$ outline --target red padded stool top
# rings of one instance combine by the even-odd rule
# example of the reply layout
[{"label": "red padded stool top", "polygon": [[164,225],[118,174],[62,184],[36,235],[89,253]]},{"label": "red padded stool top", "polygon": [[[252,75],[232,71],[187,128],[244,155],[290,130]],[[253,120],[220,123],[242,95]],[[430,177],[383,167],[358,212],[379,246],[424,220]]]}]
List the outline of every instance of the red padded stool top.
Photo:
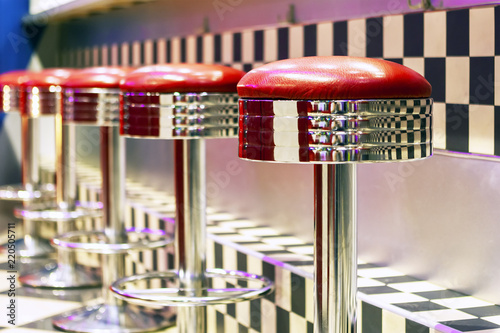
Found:
[{"label": "red padded stool top", "polygon": [[192,93],[203,92],[236,92],[236,85],[245,73],[239,70],[220,65],[194,64],[168,64],[143,67],[130,73],[122,83],[120,87],[123,91],[132,92],[160,92],[164,93],[173,92],[177,92],[181,93],[186,92]]},{"label": "red padded stool top", "polygon": [[75,70],[69,69],[60,69],[56,68],[54,69],[45,69],[39,72],[30,72],[26,75],[26,79],[22,82],[22,86],[27,87],[33,87],[46,88],[46,87],[62,85],[66,80]]},{"label": "red padded stool top", "polygon": [[308,57],[278,61],[254,69],[244,76],[238,85],[238,94],[244,98],[282,99],[297,100],[345,100],[415,98],[429,97],[431,93],[431,86],[420,74],[406,67],[396,63],[383,60],[342,56],[327,56],[323,57]]},{"label": "red padded stool top", "polygon": [[133,70],[133,68],[119,67],[92,67],[72,73],[63,85],[66,88],[119,88],[119,83],[127,74]]},{"label": "red padded stool top", "polygon": [[239,157],[253,160],[298,163],[345,163],[376,162],[419,159],[432,155],[432,111],[431,86],[422,76],[407,67],[388,61],[365,58],[331,56],[327,57],[310,57],[286,60],[271,63],[250,71],[238,84],[239,101]]},{"label": "red padded stool top", "polygon": [[12,86],[16,86],[21,84],[23,79],[26,75],[29,72],[25,70],[20,70],[16,71],[12,71],[4,73],[0,75],[0,87],[2,87],[6,85]]}]

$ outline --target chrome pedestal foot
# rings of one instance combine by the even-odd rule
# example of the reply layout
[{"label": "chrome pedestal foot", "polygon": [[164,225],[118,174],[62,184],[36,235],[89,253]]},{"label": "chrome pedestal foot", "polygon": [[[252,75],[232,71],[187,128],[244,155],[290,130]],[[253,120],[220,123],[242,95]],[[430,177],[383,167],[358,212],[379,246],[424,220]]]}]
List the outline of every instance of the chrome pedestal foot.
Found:
[{"label": "chrome pedestal foot", "polygon": [[174,308],[164,308],[160,310],[143,309],[134,305],[128,305],[112,296],[110,288],[111,282],[116,280],[115,274],[123,275],[125,255],[131,251],[137,251],[164,247],[174,241],[161,230],[141,229],[131,229],[125,233],[126,237],[122,243],[115,243],[103,232],[92,231],[88,232],[82,231],[70,232],[53,239],[53,243],[62,251],[72,253],[78,252],[102,254],[102,275],[103,279],[102,288],[102,293],[105,303],[98,306],[60,315],[53,320],[53,325],[62,330],[71,332],[108,333],[125,333],[154,331],[174,325],[175,321]]},{"label": "chrome pedestal foot", "polygon": [[[20,239],[15,242],[16,246],[16,252],[22,257],[30,258],[45,257],[53,253],[54,253],[54,248],[51,246],[49,241],[44,239],[34,239],[32,238],[28,240]],[[3,244],[0,249],[0,253],[6,253],[7,249],[7,244]]]},{"label": "chrome pedestal foot", "polygon": [[64,264],[58,264],[58,265],[46,267],[41,270],[23,275],[19,276],[19,281],[24,285],[37,288],[86,288],[99,287],[101,284],[101,277],[97,272],[93,272],[80,266]]},{"label": "chrome pedestal foot", "polygon": [[63,314],[52,319],[52,323],[57,328],[69,332],[108,333],[123,333],[150,332],[158,330],[175,324],[175,315],[169,309],[157,310],[145,309],[141,307],[126,305],[111,305],[101,304],[96,306],[86,308]]},{"label": "chrome pedestal foot", "polygon": [[[58,259],[58,265],[54,268],[46,268],[39,271],[21,275],[19,281],[24,285],[40,288],[80,288],[97,287],[101,285],[101,277],[96,273],[91,273],[78,266],[75,253],[69,252],[62,249],[57,253]],[[100,208],[103,206],[99,203],[88,203],[72,209],[59,209],[56,205],[50,206],[46,206],[42,204],[30,206],[15,210],[15,215],[26,220],[39,221],[52,221],[57,223],[58,234],[63,233],[72,228],[73,222],[78,219],[86,217],[99,217],[101,214]],[[43,209],[49,207],[53,208],[49,210]]]},{"label": "chrome pedestal foot", "polygon": [[21,257],[42,257],[47,256],[53,253],[54,253],[54,248],[50,245],[49,241],[39,239],[34,241],[34,246],[28,246],[26,245],[26,241],[23,242],[23,246],[19,248],[19,253]]}]

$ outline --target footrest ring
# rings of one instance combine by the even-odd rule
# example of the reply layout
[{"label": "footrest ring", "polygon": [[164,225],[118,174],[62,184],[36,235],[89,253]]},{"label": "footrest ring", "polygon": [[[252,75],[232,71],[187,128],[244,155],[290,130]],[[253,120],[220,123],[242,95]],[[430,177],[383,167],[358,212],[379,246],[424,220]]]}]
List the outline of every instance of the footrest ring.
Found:
[{"label": "footrest ring", "polygon": [[70,251],[79,251],[88,253],[107,254],[118,254],[127,253],[133,251],[138,251],[159,248],[172,243],[174,239],[161,230],[144,229],[128,228],[127,233],[128,242],[124,243],[116,243],[110,242],[108,238],[103,231],[76,231],[63,234],[56,237],[51,240],[52,244]]},{"label": "footrest ring", "polygon": [[[274,283],[266,277],[256,275],[245,272],[233,270],[215,269],[208,269],[205,274],[206,278],[225,280],[233,285],[243,281],[247,283],[248,287],[223,288],[208,288],[196,291],[178,287],[179,283],[179,276],[177,271],[155,272],[132,276],[123,278],[116,281],[110,286],[111,291],[119,298],[133,304],[152,307],[165,306],[205,306],[219,304],[227,304],[252,300],[266,295],[270,293],[274,290]],[[155,279],[157,285],[166,284],[166,287],[148,288],[150,286],[155,284]],[[249,285],[259,284],[261,286],[253,288]],[[178,285],[175,287],[167,287],[170,285]]]},{"label": "footrest ring", "polygon": [[72,210],[64,210],[53,206],[55,205],[34,204],[27,207],[17,208],[14,209],[14,214],[17,218],[22,219],[36,221],[59,222],[64,222],[77,220],[83,218],[96,218],[102,216],[102,203],[96,202],[87,202],[85,203],[77,203],[76,209]]}]

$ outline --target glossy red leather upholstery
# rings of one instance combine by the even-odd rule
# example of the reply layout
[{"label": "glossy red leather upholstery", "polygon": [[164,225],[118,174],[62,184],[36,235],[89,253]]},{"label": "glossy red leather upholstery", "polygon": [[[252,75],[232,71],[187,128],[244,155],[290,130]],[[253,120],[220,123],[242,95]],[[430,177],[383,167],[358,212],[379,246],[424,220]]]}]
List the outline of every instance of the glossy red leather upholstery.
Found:
[{"label": "glossy red leather upholstery", "polygon": [[17,71],[12,71],[4,73],[0,75],[0,88],[6,85],[13,86],[17,86],[21,84],[28,71],[24,70],[19,70]]},{"label": "glossy red leather upholstery", "polygon": [[420,98],[431,96],[431,87],[425,78],[411,69],[396,63],[377,59],[340,56],[325,56],[323,57],[308,57],[278,61],[256,68],[245,75],[238,84],[238,93],[242,98],[259,99],[317,100],[344,100],[377,99]]},{"label": "glossy red leather upholstery", "polygon": [[220,65],[194,64],[168,64],[143,67],[134,71],[127,76],[120,86],[123,91],[130,92],[159,92],[164,93],[177,92],[181,93],[188,92],[192,93],[207,92],[216,92],[221,93],[232,92],[236,92],[236,85],[245,73],[243,71]]},{"label": "glossy red leather upholstery", "polygon": [[121,80],[129,73],[133,70],[133,68],[117,67],[92,67],[72,73],[67,80],[63,83],[63,87],[68,88],[118,88]]},{"label": "glossy red leather upholstery", "polygon": [[39,72],[29,72],[26,76],[22,83],[22,87],[31,87],[46,88],[52,86],[57,86],[62,85],[71,74],[75,72],[75,70],[69,69],[64,69],[56,68],[54,69],[45,69]]}]

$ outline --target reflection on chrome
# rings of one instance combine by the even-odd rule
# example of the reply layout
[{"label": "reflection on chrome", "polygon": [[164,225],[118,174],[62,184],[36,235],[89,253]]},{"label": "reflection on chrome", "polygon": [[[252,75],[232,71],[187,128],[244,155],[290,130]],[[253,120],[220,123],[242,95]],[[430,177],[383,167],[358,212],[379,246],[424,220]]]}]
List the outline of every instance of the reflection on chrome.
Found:
[{"label": "reflection on chrome", "polygon": [[127,239],[123,242],[118,243],[111,241],[104,231],[79,231],[69,232],[51,239],[53,244],[66,250],[79,251],[87,253],[114,254],[127,253],[131,251],[136,251],[159,248],[169,245],[173,242],[173,236],[169,236],[162,230],[149,229],[127,228]]},{"label": "reflection on chrome", "polygon": [[60,96],[59,89],[54,88],[54,85],[48,88],[44,87],[33,87],[26,90],[25,96],[26,100],[25,103],[25,108],[22,113],[30,117],[35,118],[44,115],[54,115],[59,113],[60,107]]},{"label": "reflection on chrome", "polygon": [[0,200],[25,201],[31,201],[36,199],[49,198],[54,197],[55,193],[55,188],[53,184],[44,184],[46,185],[33,186],[29,186],[29,190],[25,185],[10,185],[0,186]]},{"label": "reflection on chrome", "polygon": [[63,109],[64,121],[98,126],[118,126],[120,119],[119,109],[120,101],[120,91],[117,89],[91,88],[85,89],[68,89],[64,89],[63,104]]},{"label": "reflection on chrome", "polygon": [[75,209],[61,209],[56,203],[44,204],[33,204],[20,208],[16,208],[14,211],[14,215],[18,218],[26,220],[39,221],[59,222],[70,221],[88,217],[96,218],[102,216],[102,210],[103,206],[102,203],[87,202],[83,203],[77,203]]},{"label": "reflection on chrome", "polygon": [[238,132],[238,96],[234,94],[200,93],[187,93],[183,94],[177,93],[170,94],[150,93],[125,93],[124,96],[122,129],[125,135],[134,137],[153,137],[165,139],[184,138],[209,138],[236,137]]},{"label": "reflection on chrome", "polygon": [[239,132],[239,156],[246,159],[282,162],[376,162],[425,158],[432,155],[432,119],[431,115],[432,99],[388,100],[335,101],[282,101],[241,99],[240,103]]}]

